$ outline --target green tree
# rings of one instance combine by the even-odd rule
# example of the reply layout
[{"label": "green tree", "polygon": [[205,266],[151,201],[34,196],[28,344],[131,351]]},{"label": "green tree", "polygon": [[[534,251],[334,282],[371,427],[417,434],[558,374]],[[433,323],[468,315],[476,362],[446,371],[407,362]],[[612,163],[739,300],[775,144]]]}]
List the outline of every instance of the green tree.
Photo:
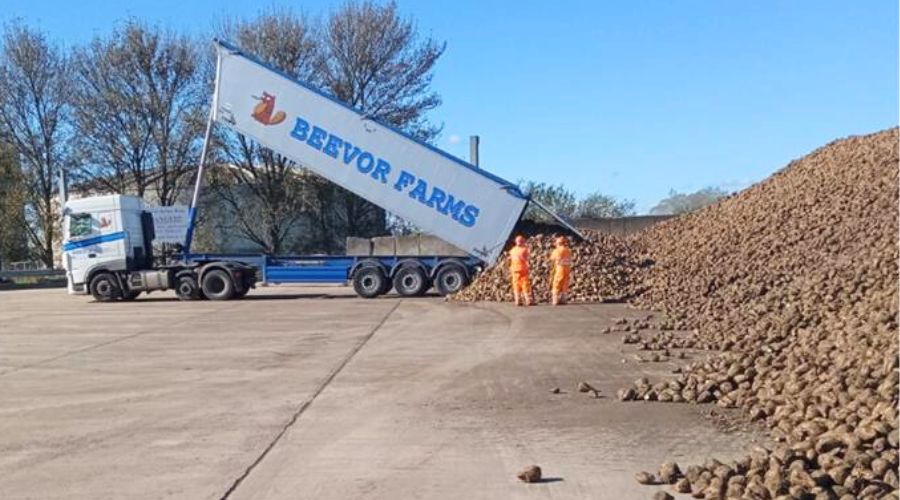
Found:
[{"label": "green tree", "polygon": [[[521,191],[562,217],[569,219],[575,216],[578,203],[575,193],[561,184],[556,185],[540,182],[519,180],[517,183]],[[534,204],[529,204],[522,218],[543,222],[552,222],[553,218],[543,210]]]},{"label": "green tree", "polygon": [[599,192],[595,192],[586,196],[578,201],[576,211],[576,217],[583,218],[611,218],[628,216],[635,214],[635,202],[631,200],[618,200],[611,196],[605,195]]},{"label": "green tree", "polygon": [[679,193],[674,190],[670,190],[668,197],[663,199],[655,206],[651,209],[650,213],[656,215],[678,215],[691,212],[712,204],[729,194],[726,191],[717,187],[707,187],[692,193]]},{"label": "green tree", "polygon": [[[548,208],[556,214],[566,219],[584,218],[620,217],[634,214],[635,203],[630,200],[619,200],[611,196],[596,192],[592,193],[580,198],[571,190],[562,184],[556,185],[540,182],[519,180],[517,183],[521,191]],[[553,218],[542,209],[534,204],[529,204],[523,217],[526,219],[541,222],[553,222]]]},{"label": "green tree", "polygon": [[27,190],[19,163],[12,147],[0,145],[0,263],[5,264],[13,261],[24,260],[28,258],[25,213]]}]

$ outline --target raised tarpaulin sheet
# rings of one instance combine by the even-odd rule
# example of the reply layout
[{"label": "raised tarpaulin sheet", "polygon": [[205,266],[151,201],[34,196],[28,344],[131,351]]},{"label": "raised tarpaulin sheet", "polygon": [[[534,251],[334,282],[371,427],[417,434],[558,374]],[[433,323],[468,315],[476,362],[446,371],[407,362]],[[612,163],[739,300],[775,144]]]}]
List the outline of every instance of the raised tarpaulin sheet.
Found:
[{"label": "raised tarpaulin sheet", "polygon": [[217,46],[219,59],[216,91],[214,99],[214,119],[381,207],[491,264],[496,261],[509,235],[527,203],[527,198],[511,183],[377,121],[315,89],[291,78],[220,41]]}]

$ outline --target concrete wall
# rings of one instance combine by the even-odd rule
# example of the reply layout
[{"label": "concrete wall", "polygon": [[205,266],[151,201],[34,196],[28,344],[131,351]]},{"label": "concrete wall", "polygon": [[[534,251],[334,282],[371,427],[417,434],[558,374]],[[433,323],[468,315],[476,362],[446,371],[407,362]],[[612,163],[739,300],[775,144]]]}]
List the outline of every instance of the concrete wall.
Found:
[{"label": "concrete wall", "polygon": [[346,237],[346,255],[372,255],[373,244],[372,239],[355,237]]},{"label": "concrete wall", "polygon": [[396,255],[396,242],[394,236],[383,236],[381,237],[376,237],[372,238],[372,251],[371,255]]},{"label": "concrete wall", "polygon": [[624,235],[634,233],[642,230],[673,217],[672,215],[646,215],[644,216],[635,216],[616,218],[586,219],[575,219],[573,222],[574,226],[580,229],[590,229],[613,234]]},{"label": "concrete wall", "polygon": [[370,239],[362,238],[347,238],[347,255],[362,256],[372,255],[385,256],[413,256],[428,255],[451,256],[467,256],[467,253],[435,236],[426,234],[418,234],[414,235],[374,237]]}]

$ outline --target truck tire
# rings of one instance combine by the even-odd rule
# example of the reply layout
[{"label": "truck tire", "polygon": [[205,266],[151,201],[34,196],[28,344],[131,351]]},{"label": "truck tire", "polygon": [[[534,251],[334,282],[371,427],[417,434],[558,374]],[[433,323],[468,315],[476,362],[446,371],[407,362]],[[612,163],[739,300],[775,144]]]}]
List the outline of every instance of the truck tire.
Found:
[{"label": "truck tire", "polygon": [[417,266],[406,266],[401,268],[394,274],[393,285],[395,290],[402,296],[409,297],[422,295],[431,287],[427,276],[423,270]]},{"label": "truck tire", "polygon": [[447,265],[439,269],[435,277],[435,287],[440,295],[445,296],[458,292],[468,284],[468,277],[465,271],[461,266],[455,265]]},{"label": "truck tire", "polygon": [[378,294],[378,295],[382,295],[386,294],[390,292],[393,286],[392,280],[385,278],[384,283],[381,289]]},{"label": "truck tire", "polygon": [[122,292],[117,279],[112,273],[106,272],[102,272],[95,275],[91,280],[89,286],[89,290],[94,299],[99,302],[108,302],[116,300],[122,296]]},{"label": "truck tire", "polygon": [[202,291],[204,296],[211,300],[228,300],[233,297],[235,288],[232,280],[228,273],[219,269],[214,269],[205,273],[202,280]]},{"label": "truck tire", "polygon": [[183,301],[196,300],[201,297],[201,291],[199,286],[195,277],[191,275],[183,275],[176,278],[175,288],[175,292],[178,299]]},{"label": "truck tire", "polygon": [[121,298],[121,300],[126,301],[132,301],[136,299],[140,294],[142,292],[133,290],[129,290],[127,291],[122,293]]},{"label": "truck tire", "polygon": [[353,278],[353,286],[354,290],[360,297],[367,298],[374,298],[381,294],[386,282],[389,283],[383,272],[378,267],[363,267],[355,272]]}]

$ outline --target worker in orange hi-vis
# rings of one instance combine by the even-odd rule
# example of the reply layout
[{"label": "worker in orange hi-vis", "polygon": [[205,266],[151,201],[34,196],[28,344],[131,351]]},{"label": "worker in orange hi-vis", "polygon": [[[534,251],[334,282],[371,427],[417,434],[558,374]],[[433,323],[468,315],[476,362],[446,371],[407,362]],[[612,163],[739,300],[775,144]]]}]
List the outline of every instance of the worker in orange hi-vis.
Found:
[{"label": "worker in orange hi-vis", "polygon": [[529,306],[532,304],[531,293],[531,285],[529,277],[529,266],[528,262],[529,254],[525,238],[520,235],[515,237],[515,245],[509,251],[510,271],[515,303],[518,306],[522,305]]},{"label": "worker in orange hi-vis", "polygon": [[553,276],[551,281],[552,285],[552,304],[555,305],[565,304],[567,300],[572,264],[572,254],[565,237],[561,236],[556,238],[555,243],[555,248],[550,255],[550,259],[554,266]]}]

